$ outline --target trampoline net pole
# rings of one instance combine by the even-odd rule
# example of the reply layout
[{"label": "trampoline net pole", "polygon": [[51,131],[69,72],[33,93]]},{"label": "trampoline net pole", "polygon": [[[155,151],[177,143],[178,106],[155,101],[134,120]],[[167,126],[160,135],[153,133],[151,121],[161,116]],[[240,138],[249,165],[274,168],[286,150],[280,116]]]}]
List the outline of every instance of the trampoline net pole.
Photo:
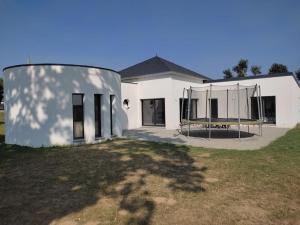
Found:
[{"label": "trampoline net pole", "polygon": [[183,132],[183,127],[182,129],[183,126],[183,122],[182,124],[183,118],[183,112],[184,114],[183,110],[184,102],[185,98],[184,100],[185,91],[185,87],[183,90],[183,95],[181,105],[181,116],[180,120],[181,130],[181,135]]},{"label": "trampoline net pole", "polygon": [[260,134],[260,130],[261,116],[260,104],[259,95],[258,85],[256,85],[256,92],[257,106],[257,110],[259,122],[258,131],[259,129],[259,136]]},{"label": "trampoline net pole", "polygon": [[262,131],[263,117],[262,102],[261,92],[261,88],[259,84],[259,91],[260,105],[261,116],[260,127],[260,134],[262,137]]},{"label": "trampoline net pole", "polygon": [[[247,118],[249,121],[249,101],[248,92],[248,88],[246,88],[246,96],[247,100],[246,98],[247,104]],[[248,125],[248,134],[249,132],[249,123]]]},{"label": "trampoline net pole", "polygon": [[191,105],[190,107],[191,97],[192,91],[191,86],[188,92],[188,113],[187,117],[188,123],[188,136],[190,136],[190,109]]},{"label": "trampoline net pole", "polygon": [[[229,113],[228,114],[229,107],[228,96],[229,92],[228,94],[229,90],[227,88],[226,93],[226,108],[227,106],[226,113],[227,118],[226,116],[227,119],[226,120],[228,123],[228,119]],[[226,125],[227,133],[228,136],[228,125]]]},{"label": "trampoline net pole", "polygon": [[210,84],[210,88],[209,99],[209,139],[211,139],[211,118],[212,114],[211,109],[211,105],[212,91],[212,84]]},{"label": "trampoline net pole", "polygon": [[208,94],[208,90],[206,90],[206,104],[205,117],[207,120],[207,108]]},{"label": "trampoline net pole", "polygon": [[238,127],[239,139],[240,141],[240,91],[239,84],[238,82],[237,86],[238,104],[237,103],[238,107]]}]

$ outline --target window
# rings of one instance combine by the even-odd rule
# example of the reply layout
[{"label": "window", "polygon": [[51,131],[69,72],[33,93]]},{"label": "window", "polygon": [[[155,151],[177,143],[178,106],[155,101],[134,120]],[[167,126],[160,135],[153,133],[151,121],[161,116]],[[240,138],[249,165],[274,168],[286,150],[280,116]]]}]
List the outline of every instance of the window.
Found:
[{"label": "window", "polygon": [[163,99],[142,99],[142,125],[145,126],[165,126],[165,100]]},{"label": "window", "polygon": [[[196,119],[197,117],[197,99],[191,99],[191,103],[189,104],[191,104],[190,113],[190,119]],[[182,119],[187,119],[188,111],[188,99],[184,99],[183,106],[183,112]],[[179,103],[180,116],[180,120],[181,122],[182,106],[182,99],[181,97]]]},{"label": "window", "polygon": [[80,139],[84,138],[84,119],[83,100],[83,94],[72,94],[73,113],[73,138],[76,139]]},{"label": "window", "polygon": [[[276,124],[276,97],[274,96],[262,96],[262,118],[264,123]],[[258,111],[258,106],[257,99],[256,97],[252,97],[251,100],[251,115],[252,119],[257,119],[259,118]]]},{"label": "window", "polygon": [[110,125],[111,135],[115,134],[114,133],[113,129],[114,127],[114,121],[115,123],[114,118],[114,113],[115,115],[114,108],[114,103],[115,97],[114,95],[110,95]]},{"label": "window", "polygon": [[95,137],[98,138],[96,137],[101,137],[101,95],[99,94],[95,94],[94,97],[94,105],[95,121]]}]

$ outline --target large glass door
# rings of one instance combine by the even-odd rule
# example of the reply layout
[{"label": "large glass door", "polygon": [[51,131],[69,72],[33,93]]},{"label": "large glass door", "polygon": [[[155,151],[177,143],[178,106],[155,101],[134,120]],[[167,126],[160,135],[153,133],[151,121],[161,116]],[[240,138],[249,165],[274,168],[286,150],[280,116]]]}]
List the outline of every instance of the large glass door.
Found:
[{"label": "large glass door", "polygon": [[142,101],[142,125],[145,126],[165,126],[165,103],[164,99],[145,99],[143,100]]},{"label": "large glass door", "polygon": [[[183,119],[187,119],[188,111],[188,99],[185,98],[183,102],[183,107],[182,104],[182,98],[180,98],[179,101],[180,120],[181,122],[181,118]],[[190,119],[196,119],[197,117],[197,103],[198,99],[191,99],[190,106]],[[182,112],[183,110],[183,114],[182,116]]]},{"label": "large glass door", "polygon": [[[262,112],[263,122],[266,123],[276,124],[276,97],[274,96],[262,96]],[[251,100],[251,115],[252,119],[257,119],[259,118],[258,111],[257,97],[252,97]]]}]

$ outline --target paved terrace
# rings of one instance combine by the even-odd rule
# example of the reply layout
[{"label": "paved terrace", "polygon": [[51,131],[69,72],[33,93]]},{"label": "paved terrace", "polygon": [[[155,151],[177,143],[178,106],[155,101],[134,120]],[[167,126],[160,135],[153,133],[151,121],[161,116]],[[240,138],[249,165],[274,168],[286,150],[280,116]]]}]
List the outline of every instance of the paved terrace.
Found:
[{"label": "paved terrace", "polygon": [[267,145],[278,138],[284,135],[289,129],[285,128],[277,128],[273,126],[263,126],[263,136],[257,136],[258,131],[258,127],[250,127],[250,135],[247,131],[247,127],[242,127],[241,138],[239,141],[238,136],[237,128],[230,129],[229,131],[222,129],[216,129],[212,131],[212,137],[209,141],[208,137],[208,133],[204,130],[192,130],[190,137],[180,134],[179,130],[166,130],[165,128],[153,127],[143,127],[138,129],[130,130],[124,132],[124,137],[132,139],[159,142],[164,142],[176,144],[181,144],[208,148],[227,149],[248,150],[252,150],[259,149]]}]

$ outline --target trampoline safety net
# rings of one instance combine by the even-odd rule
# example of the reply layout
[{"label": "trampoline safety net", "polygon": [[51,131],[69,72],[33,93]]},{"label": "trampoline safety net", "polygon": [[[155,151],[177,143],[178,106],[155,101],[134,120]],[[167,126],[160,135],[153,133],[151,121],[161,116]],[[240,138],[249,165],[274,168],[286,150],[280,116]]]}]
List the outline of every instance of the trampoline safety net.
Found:
[{"label": "trampoline safety net", "polygon": [[[237,127],[240,139],[240,133],[241,125],[245,125],[248,126],[248,133],[250,125],[259,125],[259,133],[261,136],[262,130],[262,116],[262,108],[261,101],[260,86],[256,85],[248,86],[238,84],[224,86],[211,84],[201,87],[192,87],[183,90],[183,101],[181,101],[181,131],[186,130],[189,137],[191,129],[196,129],[205,128],[209,133],[209,139],[211,136],[211,129],[218,128],[222,128]],[[254,102],[253,99],[257,99]]]}]

